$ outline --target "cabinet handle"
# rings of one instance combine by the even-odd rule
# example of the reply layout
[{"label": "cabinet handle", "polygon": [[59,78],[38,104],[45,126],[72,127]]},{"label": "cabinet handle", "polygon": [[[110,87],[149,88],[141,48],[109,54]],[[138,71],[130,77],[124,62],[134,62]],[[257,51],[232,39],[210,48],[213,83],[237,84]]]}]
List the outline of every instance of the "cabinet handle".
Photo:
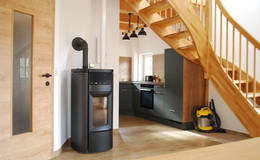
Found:
[{"label": "cabinet handle", "polygon": [[162,92],[155,92],[155,94],[164,95],[164,93]]},{"label": "cabinet handle", "polygon": [[175,110],[171,109],[168,111],[173,112],[177,112]]}]

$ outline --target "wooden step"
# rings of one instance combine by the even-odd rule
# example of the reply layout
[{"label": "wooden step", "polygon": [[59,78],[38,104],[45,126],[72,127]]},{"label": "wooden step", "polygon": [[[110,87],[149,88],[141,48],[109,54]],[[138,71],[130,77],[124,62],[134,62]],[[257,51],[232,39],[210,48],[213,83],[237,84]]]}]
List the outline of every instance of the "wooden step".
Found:
[{"label": "wooden step", "polygon": [[206,1],[198,0],[188,0],[189,2],[190,3],[196,7],[200,7],[200,5],[205,6],[206,6]]},{"label": "wooden step", "polygon": [[[234,80],[235,85],[236,84],[239,84],[239,80]],[[241,80],[241,84],[246,83],[246,80]],[[248,81],[248,83],[249,83],[249,82]]]},{"label": "wooden step", "polygon": [[198,54],[196,49],[194,45],[190,45],[182,48],[179,48],[178,51],[182,53],[185,57],[193,61],[194,63],[199,64],[200,62]]},{"label": "wooden step", "polygon": [[[254,93],[253,92],[249,92],[248,94],[248,98],[253,98],[254,97]],[[258,93],[255,93],[255,97],[260,97],[260,92],[256,92]],[[246,93],[244,93],[244,96],[246,96]]]},{"label": "wooden step", "polygon": [[200,62],[198,54],[196,49],[194,45],[189,45],[191,46],[187,46],[183,48],[179,48],[179,51],[184,55],[193,61],[194,63],[199,64]]},{"label": "wooden step", "polygon": [[[173,38],[170,37],[174,35],[172,35],[169,37],[167,36],[162,38],[171,44],[171,46],[172,46],[176,49],[184,49],[188,48],[193,47],[193,42],[190,40],[184,38],[180,39],[176,38],[177,39]],[[179,33],[174,33],[177,35],[175,35],[177,38],[178,34]]]},{"label": "wooden step", "polygon": [[182,22],[179,16],[175,16],[173,17],[165,18],[165,19],[152,23],[151,26],[165,27],[176,24]]},{"label": "wooden step", "polygon": [[149,15],[165,10],[169,8],[171,8],[171,7],[167,1],[166,0],[162,0],[162,1],[152,4],[149,6],[145,8],[140,10],[139,13],[139,14],[143,15],[144,14]]},{"label": "wooden step", "polygon": [[176,39],[187,39],[188,40],[189,35],[190,37],[190,33],[187,31],[183,31],[179,32],[171,34],[165,36],[165,38]]},{"label": "wooden step", "polygon": [[[223,70],[226,71],[227,69],[228,72],[232,72],[233,70],[234,69],[229,67],[227,68],[224,66],[222,66]],[[237,68],[234,68],[235,73],[237,70]]]},{"label": "wooden step", "polygon": [[194,48],[194,44],[192,42],[184,46],[179,47],[178,49],[183,50],[193,49]]}]

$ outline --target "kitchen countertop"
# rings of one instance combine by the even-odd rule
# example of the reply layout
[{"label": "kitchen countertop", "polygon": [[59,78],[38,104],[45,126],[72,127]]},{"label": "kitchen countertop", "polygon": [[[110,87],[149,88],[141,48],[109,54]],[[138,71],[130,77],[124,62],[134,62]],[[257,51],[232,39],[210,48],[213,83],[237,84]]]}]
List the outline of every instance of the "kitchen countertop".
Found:
[{"label": "kitchen countertop", "polygon": [[139,81],[120,81],[120,83],[125,84],[132,84],[130,83],[135,84],[147,84],[154,85],[158,85],[162,86],[166,84],[163,82],[153,82]]}]

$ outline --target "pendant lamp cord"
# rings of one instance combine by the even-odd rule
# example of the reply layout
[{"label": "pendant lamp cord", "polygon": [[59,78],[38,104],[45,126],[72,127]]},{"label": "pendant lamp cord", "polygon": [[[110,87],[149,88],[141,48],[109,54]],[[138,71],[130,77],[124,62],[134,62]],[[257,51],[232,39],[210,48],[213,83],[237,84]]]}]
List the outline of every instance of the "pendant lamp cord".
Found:
[{"label": "pendant lamp cord", "polygon": [[130,33],[130,32],[131,28],[130,30],[131,26],[131,14],[133,13],[128,13],[129,15],[129,28],[128,33]]},{"label": "pendant lamp cord", "polygon": [[137,16],[137,25],[136,30],[140,29],[139,28],[139,16]]}]

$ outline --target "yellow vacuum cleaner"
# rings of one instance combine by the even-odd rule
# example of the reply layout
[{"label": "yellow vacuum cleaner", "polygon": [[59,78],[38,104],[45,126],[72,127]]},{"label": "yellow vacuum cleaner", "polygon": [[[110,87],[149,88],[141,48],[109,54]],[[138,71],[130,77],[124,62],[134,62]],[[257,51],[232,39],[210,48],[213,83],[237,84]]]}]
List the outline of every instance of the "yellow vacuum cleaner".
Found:
[{"label": "yellow vacuum cleaner", "polygon": [[225,130],[220,128],[221,126],[221,122],[220,118],[216,112],[215,106],[214,104],[214,100],[212,99],[209,106],[195,106],[192,111],[193,124],[195,129],[202,132],[220,132],[225,133]]}]

